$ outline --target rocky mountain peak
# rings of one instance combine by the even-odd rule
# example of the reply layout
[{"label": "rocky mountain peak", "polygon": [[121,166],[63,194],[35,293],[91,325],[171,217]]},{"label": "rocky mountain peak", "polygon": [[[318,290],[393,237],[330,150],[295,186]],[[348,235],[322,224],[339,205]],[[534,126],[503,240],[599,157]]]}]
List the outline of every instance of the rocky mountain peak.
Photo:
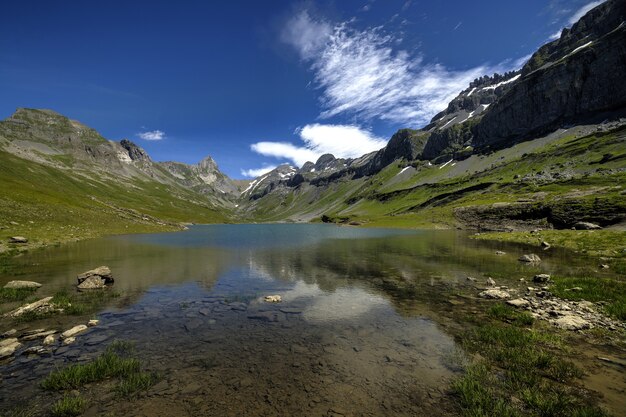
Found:
[{"label": "rocky mountain peak", "polygon": [[127,139],[120,140],[120,145],[128,152],[129,156],[132,161],[151,162],[151,160],[149,156],[145,150],[134,143]]}]

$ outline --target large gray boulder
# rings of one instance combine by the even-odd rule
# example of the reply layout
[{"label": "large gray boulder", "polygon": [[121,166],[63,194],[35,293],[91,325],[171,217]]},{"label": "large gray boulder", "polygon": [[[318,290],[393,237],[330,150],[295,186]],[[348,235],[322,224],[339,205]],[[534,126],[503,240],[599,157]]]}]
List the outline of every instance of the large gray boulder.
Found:
[{"label": "large gray boulder", "polygon": [[100,266],[100,267],[90,270],[78,275],[77,278],[79,284],[91,277],[97,277],[102,279],[105,284],[112,284],[114,281],[110,268],[106,266]]},{"label": "large gray boulder", "polygon": [[99,289],[105,288],[106,284],[105,279],[95,275],[88,277],[78,284],[77,288],[80,290]]}]

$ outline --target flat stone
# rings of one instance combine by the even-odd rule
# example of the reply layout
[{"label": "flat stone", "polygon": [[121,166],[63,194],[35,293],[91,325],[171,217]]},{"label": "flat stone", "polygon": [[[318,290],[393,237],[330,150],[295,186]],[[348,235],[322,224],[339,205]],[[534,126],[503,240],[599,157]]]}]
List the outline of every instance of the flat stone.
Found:
[{"label": "flat stone", "polygon": [[68,337],[63,340],[63,345],[69,345],[75,342],[76,338],[74,337]]},{"label": "flat stone", "polygon": [[18,342],[16,338],[10,338],[12,339],[7,339],[0,342],[0,359],[3,358],[10,356],[22,345]]},{"label": "flat stone", "polygon": [[5,347],[13,344],[17,344],[19,343],[17,338],[9,338],[0,341],[0,347]]},{"label": "flat stone", "polygon": [[35,311],[49,311],[55,308],[51,301],[53,297],[51,296],[39,300],[21,307],[6,314],[5,316],[15,317],[19,317],[28,312]]},{"label": "flat stone", "polygon": [[28,243],[28,239],[26,237],[20,236],[14,236],[9,238],[9,243],[23,244]]},{"label": "flat stone", "polygon": [[35,339],[44,338],[50,335],[57,333],[57,331],[55,330],[50,330],[48,331],[44,331],[29,335],[23,337],[22,339],[26,341],[35,340]]},{"label": "flat stone", "polygon": [[66,331],[61,334],[61,338],[65,339],[73,337],[80,333],[85,331],[86,329],[87,331],[87,326],[82,324],[80,325],[74,326],[74,327]]},{"label": "flat stone", "polygon": [[541,260],[539,256],[535,254],[524,254],[526,255],[522,255],[519,259],[519,261],[529,263],[537,263],[541,262]]},{"label": "flat stone", "polygon": [[587,329],[591,327],[590,323],[586,320],[578,316],[572,315],[567,315],[559,318],[554,321],[554,324],[558,327],[565,330],[578,330]]},{"label": "flat stone", "polygon": [[495,251],[495,254],[498,255],[505,255],[506,253],[506,252],[498,250],[499,251]]},{"label": "flat stone", "polygon": [[489,289],[479,293],[480,297],[492,299],[506,299],[510,298],[510,294],[508,292],[498,289]]},{"label": "flat stone", "polygon": [[4,288],[11,289],[32,288],[38,288],[42,286],[43,285],[37,282],[31,281],[13,280],[15,281],[11,281],[4,285]]},{"label": "flat stone", "polygon": [[14,335],[18,332],[17,331],[16,329],[11,329],[5,332],[0,335],[1,338],[6,338]]},{"label": "flat stone", "polygon": [[516,299],[512,300],[508,300],[506,303],[512,306],[520,308],[524,308],[529,306],[530,304],[530,302],[524,299]]}]

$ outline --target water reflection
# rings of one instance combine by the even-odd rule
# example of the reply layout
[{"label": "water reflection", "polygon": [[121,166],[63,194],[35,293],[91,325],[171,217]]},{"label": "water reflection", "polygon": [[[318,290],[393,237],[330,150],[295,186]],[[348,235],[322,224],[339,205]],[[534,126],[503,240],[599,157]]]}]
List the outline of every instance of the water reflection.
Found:
[{"label": "water reflection", "polygon": [[[40,398],[36,381],[54,367],[93,357],[114,339],[133,340],[148,367],[166,374],[165,380],[143,397],[130,403],[95,399],[88,414],[161,415],[447,415],[451,410],[442,395],[452,375],[449,358],[455,350],[455,343],[438,325],[432,303],[453,286],[466,284],[466,275],[493,274],[501,279],[515,280],[539,271],[565,270],[576,265],[576,261],[562,262],[566,253],[552,252],[541,265],[530,267],[518,264],[519,246],[498,246],[511,254],[495,257],[493,245],[470,241],[455,231],[414,232],[395,230],[345,228],[323,225],[245,225],[237,226],[198,226],[185,233],[127,236],[93,240],[27,254],[17,259],[19,275],[0,276],[0,285],[11,279],[34,279],[44,284],[40,294],[73,287],[76,274],[99,265],[109,265],[116,278],[115,289],[138,300],[126,308],[100,312],[101,324],[78,338],[76,345],[58,348],[48,357],[38,360],[25,356],[4,365],[0,406],[6,408],[16,392],[27,398]],[[284,301],[275,305],[262,302],[266,294],[280,294]],[[74,324],[71,317],[57,323],[61,329]]]}]

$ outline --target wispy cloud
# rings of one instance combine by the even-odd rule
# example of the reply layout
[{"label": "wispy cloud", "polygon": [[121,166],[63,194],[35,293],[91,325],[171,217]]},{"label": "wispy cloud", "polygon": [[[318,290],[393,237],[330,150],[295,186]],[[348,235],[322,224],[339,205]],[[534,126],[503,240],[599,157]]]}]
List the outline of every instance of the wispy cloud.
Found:
[{"label": "wispy cloud", "polygon": [[282,142],[260,142],[250,145],[253,151],[262,155],[283,159],[288,159],[298,166],[302,166],[307,161],[315,161],[323,154],[330,153],[337,157],[348,158],[355,158],[379,149],[386,145],[386,140],[375,136],[370,132],[353,125],[335,125],[309,124],[296,131],[303,143],[303,146],[296,146],[290,143]]},{"label": "wispy cloud", "polygon": [[152,130],[154,131],[149,131],[137,133],[137,136],[141,139],[149,141],[157,141],[161,140],[165,138],[165,132],[158,130]]},{"label": "wispy cloud", "polygon": [[425,63],[420,57],[403,50],[397,50],[398,38],[385,33],[381,27],[355,30],[349,22],[334,24],[322,19],[312,17],[308,11],[304,10],[295,15],[288,23],[281,38],[296,49],[304,61],[308,63],[314,74],[316,85],[321,91],[322,112],[319,117],[328,118],[342,114],[356,114],[368,120],[375,118],[414,126],[426,123],[475,78],[488,73],[513,69],[509,67],[485,65],[462,71],[453,71],[442,65]]},{"label": "wispy cloud", "polygon": [[[599,0],[597,1],[593,1],[588,3],[581,7],[567,19],[566,27],[570,27],[583,17],[587,12],[603,3],[606,0]],[[549,36],[549,40],[554,40],[559,39],[562,31],[562,29]],[[565,12],[565,10],[562,11]]]},{"label": "wispy cloud", "polygon": [[243,169],[240,171],[243,176],[251,178],[255,178],[265,174],[271,171],[277,167],[276,165],[268,165],[263,167],[254,169],[243,170]]},{"label": "wispy cloud", "polygon": [[603,0],[597,0],[599,1],[594,1],[586,4],[579,9],[570,17],[568,21],[569,25],[573,25],[575,23],[589,11],[594,8],[603,3],[605,1]]}]

